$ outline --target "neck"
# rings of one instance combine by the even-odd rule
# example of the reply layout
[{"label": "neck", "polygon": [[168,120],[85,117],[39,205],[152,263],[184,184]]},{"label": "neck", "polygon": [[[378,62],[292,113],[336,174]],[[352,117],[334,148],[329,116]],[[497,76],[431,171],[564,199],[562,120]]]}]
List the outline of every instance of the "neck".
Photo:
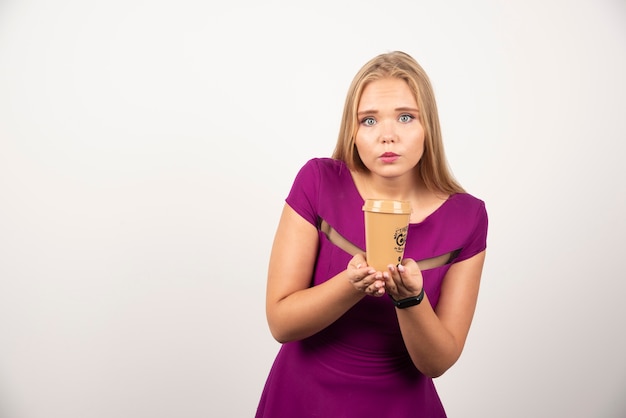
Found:
[{"label": "neck", "polygon": [[374,176],[370,173],[362,174],[362,197],[366,199],[370,198],[400,200],[411,201],[419,198],[426,190],[424,183],[418,176],[412,175],[408,175],[401,178],[386,178],[378,176]]}]

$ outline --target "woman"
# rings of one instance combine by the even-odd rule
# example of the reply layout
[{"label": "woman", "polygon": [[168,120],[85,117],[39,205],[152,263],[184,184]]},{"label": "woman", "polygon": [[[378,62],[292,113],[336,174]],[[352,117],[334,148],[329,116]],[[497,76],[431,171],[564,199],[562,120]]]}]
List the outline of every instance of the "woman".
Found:
[{"label": "woman", "polygon": [[[271,370],[257,410],[257,417],[286,418],[301,417],[446,417],[432,380],[452,366],[461,354],[475,310],[486,247],[487,217],[484,202],[466,193],[452,177],[446,164],[434,94],[426,73],[412,57],[400,51],[376,56],[359,70],[348,91],[338,141],[332,158],[316,158],[307,162],[298,173],[285,204],[270,257],[266,299],[267,317],[272,336],[283,344]],[[382,272],[367,266],[362,206],[366,198],[410,200],[412,209],[403,262]]]}]

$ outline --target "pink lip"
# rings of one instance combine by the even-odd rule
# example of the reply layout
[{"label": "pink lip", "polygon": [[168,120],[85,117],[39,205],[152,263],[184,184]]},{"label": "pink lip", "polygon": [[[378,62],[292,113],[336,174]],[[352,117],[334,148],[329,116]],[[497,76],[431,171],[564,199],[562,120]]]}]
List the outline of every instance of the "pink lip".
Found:
[{"label": "pink lip", "polygon": [[387,163],[391,163],[395,161],[399,158],[399,155],[396,154],[391,152],[385,152],[379,157],[383,162]]}]

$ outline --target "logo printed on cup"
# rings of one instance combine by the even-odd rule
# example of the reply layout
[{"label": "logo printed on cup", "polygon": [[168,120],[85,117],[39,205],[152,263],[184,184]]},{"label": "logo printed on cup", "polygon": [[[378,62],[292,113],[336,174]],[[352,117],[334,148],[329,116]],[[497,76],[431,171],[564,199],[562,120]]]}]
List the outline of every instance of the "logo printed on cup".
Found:
[{"label": "logo printed on cup", "polygon": [[407,233],[408,227],[404,227],[402,228],[396,229],[394,236],[394,238],[396,245],[394,248],[396,252],[403,252],[406,240]]}]

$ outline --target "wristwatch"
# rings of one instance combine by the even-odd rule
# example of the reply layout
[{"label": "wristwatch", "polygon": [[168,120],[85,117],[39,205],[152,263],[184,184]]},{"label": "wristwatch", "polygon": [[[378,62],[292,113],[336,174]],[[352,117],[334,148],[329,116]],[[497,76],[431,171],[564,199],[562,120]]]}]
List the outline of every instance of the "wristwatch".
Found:
[{"label": "wristwatch", "polygon": [[424,289],[422,286],[421,292],[416,296],[413,296],[406,298],[398,300],[394,299],[389,295],[393,302],[396,308],[401,309],[407,308],[412,306],[419,305],[422,301],[424,297]]}]

